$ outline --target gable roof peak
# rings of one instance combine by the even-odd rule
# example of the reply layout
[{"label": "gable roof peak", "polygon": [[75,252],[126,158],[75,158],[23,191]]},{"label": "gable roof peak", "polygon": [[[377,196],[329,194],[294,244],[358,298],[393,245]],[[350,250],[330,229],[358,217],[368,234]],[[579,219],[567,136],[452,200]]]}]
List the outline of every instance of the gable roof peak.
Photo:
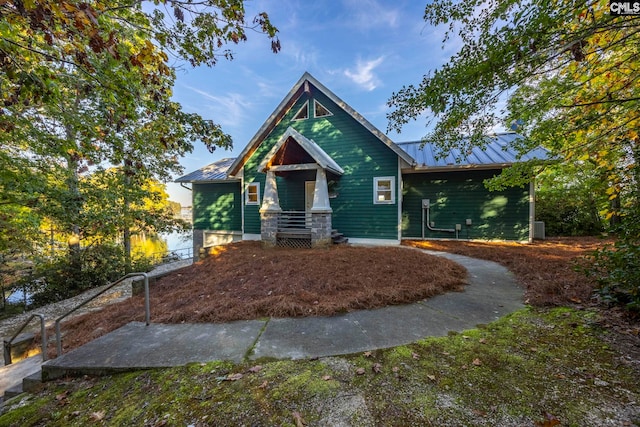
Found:
[{"label": "gable roof peak", "polygon": [[329,89],[307,71],[306,70],[296,83],[285,97],[256,133],[229,169],[229,175],[233,176],[237,174],[242,166],[261,143],[264,138],[282,119],[286,113],[294,104],[300,95],[309,89],[308,84],[313,86],[380,140],[383,144],[387,145],[394,153],[408,164],[412,166],[416,164],[415,160],[405,151],[396,145],[387,135],[383,133]]}]

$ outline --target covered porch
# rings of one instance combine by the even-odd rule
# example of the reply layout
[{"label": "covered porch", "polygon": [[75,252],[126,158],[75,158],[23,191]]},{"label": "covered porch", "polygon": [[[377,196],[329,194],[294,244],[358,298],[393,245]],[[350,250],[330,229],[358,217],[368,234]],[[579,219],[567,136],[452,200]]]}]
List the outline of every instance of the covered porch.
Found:
[{"label": "covered porch", "polygon": [[[327,246],[342,238],[332,227],[332,215],[327,178],[328,173],[337,179],[344,173],[343,169],[313,141],[305,137],[290,126],[285,133],[264,158],[258,169],[266,174],[264,193],[260,210],[261,224],[261,239],[267,246],[313,247]],[[297,191],[288,191],[288,199],[295,198],[294,203],[289,200],[287,208],[281,207],[277,176],[281,178],[281,184],[287,181],[296,186]],[[304,210],[300,209],[301,205],[304,198]],[[293,205],[297,209],[290,209]]]}]

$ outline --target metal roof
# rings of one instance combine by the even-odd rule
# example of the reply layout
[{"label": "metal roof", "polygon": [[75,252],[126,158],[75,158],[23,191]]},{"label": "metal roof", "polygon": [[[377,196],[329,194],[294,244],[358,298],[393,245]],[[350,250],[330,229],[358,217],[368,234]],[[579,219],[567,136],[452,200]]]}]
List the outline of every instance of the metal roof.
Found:
[{"label": "metal roof", "polygon": [[176,179],[175,182],[209,182],[230,180],[227,176],[227,172],[229,168],[236,159],[234,158],[224,158],[195,171]]},{"label": "metal roof", "polygon": [[486,137],[486,144],[483,148],[473,147],[469,153],[464,153],[457,149],[452,149],[444,156],[433,143],[418,141],[397,143],[398,146],[416,160],[416,169],[439,169],[443,170],[459,168],[478,167],[502,167],[516,163],[535,159],[544,160],[549,159],[549,152],[540,146],[519,157],[515,147],[523,137],[517,133],[507,132]]},{"label": "metal roof", "polygon": [[[516,133],[508,132],[486,137],[486,143],[485,148],[473,147],[468,155],[463,155],[459,149],[452,149],[446,156],[438,157],[440,153],[433,143],[421,141],[405,142],[395,144],[414,159],[416,163],[414,167],[403,171],[408,172],[412,169],[417,171],[424,170],[454,170],[460,168],[502,168],[517,162],[532,160],[551,160],[549,152],[542,147],[538,147],[517,158],[516,146],[523,137]],[[201,182],[236,181],[238,180],[227,176],[229,169],[237,158],[225,158],[179,178],[174,182]],[[281,142],[291,135],[298,143],[302,142],[305,148],[322,167],[335,170],[340,174],[343,170],[333,160],[312,141],[290,128],[281,139]],[[273,156],[265,156],[269,158]]]}]

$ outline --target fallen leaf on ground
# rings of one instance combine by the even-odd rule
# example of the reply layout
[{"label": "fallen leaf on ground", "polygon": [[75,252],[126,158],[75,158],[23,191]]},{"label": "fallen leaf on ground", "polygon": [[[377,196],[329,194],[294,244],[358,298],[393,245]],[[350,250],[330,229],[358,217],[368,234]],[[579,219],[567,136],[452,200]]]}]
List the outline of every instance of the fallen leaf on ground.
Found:
[{"label": "fallen leaf on ground", "polygon": [[357,368],[356,370],[356,374],[359,375],[363,375],[365,373],[365,369],[363,368]]},{"label": "fallen leaf on ground", "polygon": [[482,364],[481,360],[478,358],[477,358],[473,360],[472,364],[475,366],[481,366]]},{"label": "fallen leaf on ground", "polygon": [[321,378],[325,381],[328,381],[332,379],[333,378],[329,375],[326,375]]},{"label": "fallen leaf on ground", "polygon": [[415,359],[419,359],[419,355],[417,353],[413,352],[412,354],[412,358]]},{"label": "fallen leaf on ground", "polygon": [[433,375],[427,375],[427,378],[431,380],[431,381],[435,381],[436,379],[437,378]]},{"label": "fallen leaf on ground", "polygon": [[372,356],[372,352],[371,351],[367,351],[362,354],[366,357],[370,357]]},{"label": "fallen leaf on ground", "polygon": [[266,389],[268,385],[268,381],[266,380],[259,386],[257,387],[260,389]]},{"label": "fallen leaf on ground", "polygon": [[543,415],[545,419],[541,422],[536,421],[535,424],[539,427],[553,427],[557,425],[560,425],[560,421],[553,415],[549,413],[545,412]]},{"label": "fallen leaf on ground", "polygon": [[252,367],[249,369],[249,372],[254,373],[260,372],[263,368],[261,365],[257,365]]},{"label": "fallen leaf on ground", "polygon": [[484,344],[486,343],[486,339],[485,338],[481,338],[480,340],[479,338],[479,343]]},{"label": "fallen leaf on ground", "polygon": [[106,412],[104,411],[98,411],[90,414],[90,419],[93,421],[101,421],[104,419]]},{"label": "fallen leaf on ground", "polygon": [[380,373],[382,368],[382,365],[380,363],[376,363],[372,365],[372,369],[374,373]]},{"label": "fallen leaf on ground", "polygon": [[227,381],[236,381],[241,379],[242,377],[243,379],[243,374],[241,373],[236,373],[232,374],[229,374],[226,378]]},{"label": "fallen leaf on ground", "polygon": [[296,426],[297,427],[303,427],[307,424],[306,423],[299,412],[295,411],[292,413]]}]

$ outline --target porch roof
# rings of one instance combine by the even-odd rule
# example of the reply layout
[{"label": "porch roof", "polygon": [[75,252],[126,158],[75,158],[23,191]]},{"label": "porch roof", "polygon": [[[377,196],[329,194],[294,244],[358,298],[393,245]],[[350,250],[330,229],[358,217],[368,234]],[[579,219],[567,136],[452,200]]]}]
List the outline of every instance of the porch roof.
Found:
[{"label": "porch roof", "polygon": [[341,176],[345,172],[325,151],[312,140],[306,137],[291,127],[290,126],[263,159],[257,168],[264,173],[271,167],[270,163],[284,145],[289,139],[293,139],[301,148],[307,152],[319,167]]}]

